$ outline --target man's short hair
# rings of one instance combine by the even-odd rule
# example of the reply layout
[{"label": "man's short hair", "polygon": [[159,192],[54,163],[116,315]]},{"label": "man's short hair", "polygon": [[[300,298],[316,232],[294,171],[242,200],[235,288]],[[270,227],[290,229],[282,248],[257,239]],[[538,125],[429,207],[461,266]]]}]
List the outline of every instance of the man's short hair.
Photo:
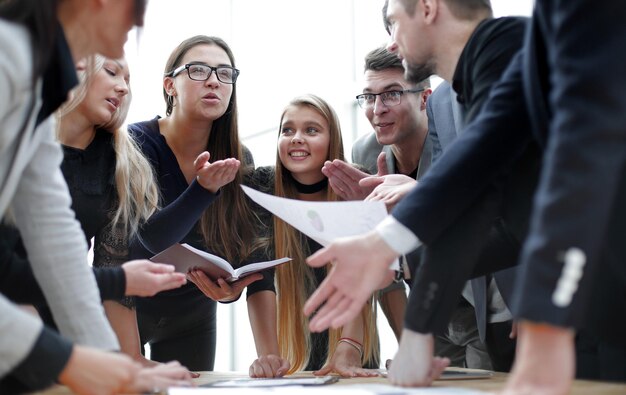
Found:
[{"label": "man's short hair", "polygon": [[[371,51],[367,54],[365,58],[364,71],[382,71],[390,69],[395,69],[404,73],[405,69],[401,59],[394,53],[388,51],[386,47],[382,46]],[[419,88],[429,89],[430,85],[430,80],[427,78],[416,85]]]},{"label": "man's short hair", "polygon": [[390,69],[398,69],[404,72],[404,68],[402,62],[396,54],[390,52],[384,46],[375,49],[370,52],[366,55],[365,60],[364,71],[372,70],[373,71],[380,71]]},{"label": "man's short hair", "polygon": [[491,17],[493,13],[490,0],[442,0],[446,2],[452,14],[457,18],[463,20],[471,20],[484,15]]},{"label": "man's short hair", "polygon": [[[456,18],[464,20],[471,20],[483,15],[492,16],[493,14],[490,0],[441,0],[446,2],[451,12]],[[400,0],[400,1],[408,15],[414,15],[418,0]]]}]

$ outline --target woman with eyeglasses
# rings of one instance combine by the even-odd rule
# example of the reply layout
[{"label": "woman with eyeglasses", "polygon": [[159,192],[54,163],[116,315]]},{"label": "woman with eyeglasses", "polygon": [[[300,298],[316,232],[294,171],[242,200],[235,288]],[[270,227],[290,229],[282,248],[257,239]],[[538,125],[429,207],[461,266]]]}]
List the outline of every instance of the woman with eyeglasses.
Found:
[{"label": "woman with eyeglasses", "polygon": [[[335,373],[345,377],[362,376],[377,376],[377,372],[362,367],[378,368],[378,344],[373,304],[366,305],[360,317],[342,328],[312,334],[308,329],[308,321],[302,310],[305,301],[324,279],[330,266],[314,269],[308,266],[305,261],[307,256],[321,248],[319,244],[301,233],[277,217],[272,217],[266,210],[260,210],[259,215],[269,226],[265,240],[276,257],[290,256],[294,260],[276,268],[275,280],[277,289],[278,331],[279,354],[261,357],[254,361],[249,370],[251,377],[274,377],[310,369],[317,375]],[[282,113],[278,132],[276,165],[256,169],[251,187],[276,196],[307,201],[334,201],[339,200],[321,170],[325,161],[344,158],[340,125],[336,113],[328,103],[317,96],[309,94],[292,99]]]},{"label": "woman with eyeglasses", "polygon": [[[166,105],[166,117],[129,125],[144,153],[154,165],[161,194],[161,208],[140,230],[132,252],[134,257],[150,257],[177,243],[186,243],[224,258],[236,267],[251,262],[266,260],[264,251],[259,246],[257,232],[261,225],[249,206],[239,184],[253,167],[251,155],[240,143],[237,124],[236,82],[239,72],[235,67],[234,57],[228,45],[218,37],[196,36],[183,41],[171,54],[166,64],[163,82],[163,92]],[[216,340],[216,301],[231,302],[238,299],[243,288],[247,287],[247,300],[251,325],[259,355],[277,354],[275,322],[260,314],[276,304],[272,270],[252,275],[230,284],[221,279],[214,283],[200,270],[187,274],[193,284],[136,301],[141,343],[150,343],[151,359],[158,361],[176,359],[191,370],[213,371]]]},{"label": "woman with eyeglasses", "polygon": [[[119,349],[119,344],[103,312],[93,274],[87,264],[87,246],[84,235],[70,208],[70,196],[59,165],[63,156],[60,146],[54,141],[53,122],[49,116],[60,106],[77,82],[74,61],[98,53],[113,58],[121,58],[128,31],[135,25],[142,25],[145,1],[98,2],[91,0],[11,0],[0,2],[0,207],[0,216],[17,226],[23,238],[33,272],[49,304],[61,334],[47,328],[40,321],[20,309],[0,293],[0,393],[22,393],[45,388],[55,382],[64,384],[77,394],[140,392],[157,387],[161,383],[154,379],[154,370],[143,369],[128,356],[111,352]],[[160,369],[156,373],[182,379],[181,383],[188,383],[189,374],[183,369],[173,371],[168,366]],[[4,271],[7,261],[0,262],[0,271]]]}]

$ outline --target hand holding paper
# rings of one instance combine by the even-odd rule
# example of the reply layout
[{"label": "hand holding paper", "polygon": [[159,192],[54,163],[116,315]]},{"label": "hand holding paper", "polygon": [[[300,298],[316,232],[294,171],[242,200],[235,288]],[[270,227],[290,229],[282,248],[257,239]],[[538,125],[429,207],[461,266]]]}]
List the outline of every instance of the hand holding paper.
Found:
[{"label": "hand holding paper", "polygon": [[394,272],[389,269],[392,262],[397,258],[397,254],[373,230],[377,224],[385,218],[387,214],[384,204],[380,202],[351,201],[347,202],[310,202],[276,197],[242,186],[248,196],[269,211],[324,246],[328,246],[310,257],[307,261],[310,266],[321,267],[332,261],[333,266],[326,278],[304,306],[304,313],[309,316],[324,304],[310,323],[311,331],[318,332],[330,327],[337,328],[354,319],[374,291],[390,283]]}]

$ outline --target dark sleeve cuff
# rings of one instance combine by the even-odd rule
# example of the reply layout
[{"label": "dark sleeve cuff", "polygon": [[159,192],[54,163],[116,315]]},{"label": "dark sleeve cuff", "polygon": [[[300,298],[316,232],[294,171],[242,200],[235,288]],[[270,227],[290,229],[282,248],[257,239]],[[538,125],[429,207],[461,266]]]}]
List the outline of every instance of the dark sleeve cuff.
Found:
[{"label": "dark sleeve cuff", "polygon": [[[55,383],[70,358],[73,348],[72,344],[55,332],[44,327],[33,347],[31,351],[27,356],[9,375],[15,380],[11,380],[16,387],[12,389],[6,388],[3,384],[2,393],[8,393],[23,392],[22,390],[34,391],[43,389]],[[16,388],[23,385],[22,389]]]},{"label": "dark sleeve cuff", "polygon": [[126,286],[126,279],[124,271],[121,267],[107,267],[105,268],[94,268],[94,272],[100,293],[101,299],[102,301],[107,300],[120,300],[124,298]]},{"label": "dark sleeve cuff", "polygon": [[247,287],[247,292],[246,297],[248,298],[258,292],[263,291],[271,291],[276,293],[274,281],[275,268],[270,268],[260,272],[263,276],[263,278],[251,284]]}]

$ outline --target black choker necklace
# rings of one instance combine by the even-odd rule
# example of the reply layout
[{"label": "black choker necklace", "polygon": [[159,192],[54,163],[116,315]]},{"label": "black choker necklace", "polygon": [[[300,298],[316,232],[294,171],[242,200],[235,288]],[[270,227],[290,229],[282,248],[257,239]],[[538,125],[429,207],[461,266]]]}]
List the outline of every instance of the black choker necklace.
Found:
[{"label": "black choker necklace", "polygon": [[328,179],[325,177],[320,181],[314,184],[309,185],[300,183],[292,177],[295,185],[298,192],[302,194],[311,194],[319,192],[326,188],[328,184]]}]

